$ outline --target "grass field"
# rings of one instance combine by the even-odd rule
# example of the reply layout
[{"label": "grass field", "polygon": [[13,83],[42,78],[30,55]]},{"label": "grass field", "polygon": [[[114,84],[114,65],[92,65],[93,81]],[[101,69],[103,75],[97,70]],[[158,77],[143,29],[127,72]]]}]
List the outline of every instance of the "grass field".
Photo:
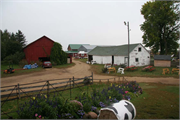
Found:
[{"label": "grass field", "polygon": [[[11,74],[4,74],[3,71],[4,70],[8,69],[10,67],[7,65],[1,65],[1,78],[6,77],[14,76],[19,75],[31,73],[45,70],[41,67],[40,67],[33,69],[19,70],[15,70],[15,72]],[[58,68],[59,69],[71,67],[75,65],[75,63],[71,63],[73,64],[69,64],[61,65],[53,66],[53,68]],[[23,68],[19,67],[19,65],[13,65],[13,68],[16,69],[21,69]]]},{"label": "grass field", "polygon": [[[104,73],[102,73],[102,69],[104,68],[104,65],[96,64],[92,65],[91,66],[91,70],[98,74],[107,75],[120,76],[135,77],[172,77],[179,78],[179,77],[178,73],[173,73],[172,75],[172,73],[164,75],[162,74],[163,70],[163,68],[166,68],[164,67],[154,67],[156,68],[155,71],[149,72],[142,71],[142,68],[145,68],[143,67],[137,67],[138,69],[134,71],[124,71],[125,74],[116,73],[112,72],[110,74]],[[169,70],[172,71],[173,67],[169,67]],[[118,68],[119,67],[116,67],[116,71]]]},{"label": "grass field", "polygon": [[[178,119],[179,117],[179,86],[166,85],[158,83],[159,84],[147,83],[139,83],[143,90],[143,94],[138,97],[133,98],[131,101],[134,105],[136,109],[136,119]],[[7,112],[17,110],[18,106],[17,105],[17,100],[13,100],[15,101],[10,101],[4,104],[2,108],[1,107],[1,112],[2,110]],[[87,91],[87,87],[81,87],[81,89],[77,88],[72,90],[72,99],[73,99],[84,91]],[[62,95],[65,99],[70,98],[70,90],[69,90],[62,92]],[[96,87],[100,90],[107,86],[104,84],[100,84],[102,85],[96,85]],[[9,114],[15,118],[17,117],[16,113],[11,113],[13,114]],[[90,93],[92,89],[89,89],[92,87],[88,87],[88,92]],[[2,119],[5,118],[7,118],[7,116],[3,115],[2,114]],[[29,98],[22,100],[23,102],[28,100]]]}]

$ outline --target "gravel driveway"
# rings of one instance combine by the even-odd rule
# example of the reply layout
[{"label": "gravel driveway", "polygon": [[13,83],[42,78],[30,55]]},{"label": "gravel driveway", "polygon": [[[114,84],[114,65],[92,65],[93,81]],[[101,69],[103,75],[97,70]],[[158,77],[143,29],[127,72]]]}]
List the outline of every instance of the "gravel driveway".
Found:
[{"label": "gravel driveway", "polygon": [[[25,75],[14,76],[12,77],[1,78],[1,86],[16,85],[19,83],[20,84],[29,83],[34,82],[47,80],[54,79],[71,78],[74,76],[76,78],[82,78],[86,76],[90,76],[92,72],[91,70],[90,72],[90,65],[79,61],[73,60],[75,61],[73,61],[76,65],[72,67],[63,69],[51,68],[46,68],[45,71],[38,72]],[[159,78],[141,77],[124,77],[129,81],[146,82],[162,83],[167,84],[179,84],[179,79],[177,78],[169,77],[163,78]],[[112,78],[117,76],[110,76],[94,74],[94,79],[107,79]]]}]

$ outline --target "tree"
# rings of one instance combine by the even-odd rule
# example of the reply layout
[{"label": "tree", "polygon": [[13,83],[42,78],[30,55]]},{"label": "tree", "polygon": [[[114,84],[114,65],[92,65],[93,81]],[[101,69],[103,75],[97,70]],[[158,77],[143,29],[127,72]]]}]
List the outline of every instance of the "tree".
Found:
[{"label": "tree", "polygon": [[180,28],[179,17],[180,12],[179,9],[179,2],[167,1],[157,1],[153,2],[149,1],[142,6],[141,13],[144,17],[145,20],[143,24],[141,24],[141,29],[144,33],[142,37],[143,39],[143,44],[145,44],[145,47],[151,47],[153,53],[157,53],[160,49],[160,53],[161,55],[166,54],[171,54],[172,51],[175,55],[176,54],[178,46],[179,34],[179,26]]},{"label": "tree", "polygon": [[16,41],[18,41],[24,49],[25,45],[26,47],[26,40],[24,35],[19,29],[15,36],[16,37]]},{"label": "tree", "polygon": [[11,33],[6,30],[4,30],[4,32],[0,30],[1,34],[1,58],[2,62],[4,60],[5,62],[9,62],[11,59],[11,61],[15,61],[15,63],[19,63],[16,61],[18,61],[24,58],[23,46],[27,45],[26,44],[25,37],[22,33],[22,32],[18,30],[18,33],[14,34],[15,33]]},{"label": "tree", "polygon": [[54,42],[52,49],[51,47],[51,52],[50,59],[52,63],[56,63],[58,65],[66,64],[67,62],[67,55],[62,49],[62,48],[61,44],[60,44],[56,42]]}]

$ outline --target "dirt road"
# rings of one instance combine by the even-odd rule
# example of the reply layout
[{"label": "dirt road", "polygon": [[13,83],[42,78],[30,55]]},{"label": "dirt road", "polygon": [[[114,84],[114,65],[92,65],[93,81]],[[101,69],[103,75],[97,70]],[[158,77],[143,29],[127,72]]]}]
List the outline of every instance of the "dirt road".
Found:
[{"label": "dirt road", "polygon": [[[86,76],[90,76],[92,72],[90,69],[91,66],[85,63],[83,63],[79,61],[73,60],[75,61],[73,61],[76,65],[70,68],[62,69],[53,68],[45,69],[45,71],[33,73],[25,75],[14,76],[12,77],[1,78],[1,86],[16,85],[19,83],[19,84],[30,83],[34,82],[47,80],[54,79],[71,78],[74,76],[76,78],[82,78]],[[151,82],[158,83],[158,82],[166,84],[174,84],[178,85],[179,83],[179,79],[170,77],[166,78],[159,78],[135,77],[124,77],[129,81],[146,82]],[[112,78],[117,76],[107,76],[94,74],[94,79],[107,79]]]}]

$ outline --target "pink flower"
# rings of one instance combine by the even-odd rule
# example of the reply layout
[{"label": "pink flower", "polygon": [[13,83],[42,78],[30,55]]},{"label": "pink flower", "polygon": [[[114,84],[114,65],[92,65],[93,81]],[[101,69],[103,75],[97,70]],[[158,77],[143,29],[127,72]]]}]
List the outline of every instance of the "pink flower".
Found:
[{"label": "pink flower", "polygon": [[39,115],[39,118],[41,118],[41,115]]},{"label": "pink flower", "polygon": [[38,115],[36,112],[35,116],[37,117]]},{"label": "pink flower", "polygon": [[123,94],[123,96],[124,96],[124,95]]},{"label": "pink flower", "polygon": [[127,92],[129,91],[125,91],[125,94],[129,93]]}]

